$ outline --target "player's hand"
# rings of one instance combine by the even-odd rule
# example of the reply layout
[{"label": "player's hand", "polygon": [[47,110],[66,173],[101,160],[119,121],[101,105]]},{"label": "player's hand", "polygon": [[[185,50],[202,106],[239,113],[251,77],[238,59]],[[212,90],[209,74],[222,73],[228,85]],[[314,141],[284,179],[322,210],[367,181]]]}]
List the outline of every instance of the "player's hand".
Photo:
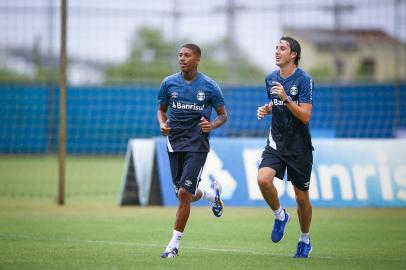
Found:
[{"label": "player's hand", "polygon": [[263,106],[258,107],[257,112],[257,119],[260,120],[266,116],[269,112],[270,111],[270,107],[269,104],[266,104]]},{"label": "player's hand", "polygon": [[203,133],[208,133],[212,130],[212,126],[210,122],[208,121],[207,120],[207,119],[202,116],[200,120],[199,124],[201,128]]},{"label": "player's hand", "polygon": [[167,136],[169,135],[170,129],[169,125],[168,124],[168,119],[165,123],[161,123],[160,126],[160,130],[162,135]]},{"label": "player's hand", "polygon": [[280,100],[285,101],[286,101],[287,97],[287,93],[286,95],[284,88],[281,83],[280,83],[276,81],[272,81],[273,87],[272,85],[271,92],[271,93],[276,94],[277,94]]}]

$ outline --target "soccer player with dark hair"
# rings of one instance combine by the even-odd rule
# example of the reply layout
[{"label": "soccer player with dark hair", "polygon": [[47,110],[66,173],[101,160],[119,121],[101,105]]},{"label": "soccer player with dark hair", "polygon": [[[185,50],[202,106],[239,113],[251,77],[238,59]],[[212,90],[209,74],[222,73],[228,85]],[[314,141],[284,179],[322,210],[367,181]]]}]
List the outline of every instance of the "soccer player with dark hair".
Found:
[{"label": "soccer player with dark hair", "polygon": [[[167,147],[174,189],[178,200],[178,206],[172,238],[161,256],[163,258],[173,258],[177,256],[179,251],[179,244],[189,217],[191,202],[204,198],[211,202],[213,214],[219,218],[222,214],[224,205],[221,199],[221,186],[219,182],[215,182],[207,189],[203,190],[198,188],[200,178],[209,150],[209,137],[212,130],[226,123],[227,117],[223,95],[220,88],[215,81],[197,70],[201,55],[201,50],[196,44],[184,44],[179,51],[179,58],[180,72],[169,76],[163,80],[158,97],[159,106],[157,116],[162,134],[167,136]],[[218,116],[210,123],[210,119],[213,107]]]},{"label": "soccer player with dark hair", "polygon": [[287,170],[287,180],[293,184],[301,233],[294,258],[307,258],[312,250],[309,235],[312,213],[312,208],[309,197],[309,189],[313,158],[312,152],[313,148],[309,130],[312,108],[312,97],[313,83],[311,77],[298,66],[301,54],[300,44],[294,39],[290,37],[282,37],[277,44],[275,51],[276,65],[280,68],[267,76],[265,80],[267,94],[270,102],[258,108],[256,116],[260,119],[272,113],[271,129],[258,171],[257,181],[263,197],[275,214],[275,220],[271,236],[272,241],[276,243],[283,239],[285,226],[289,222],[290,215],[282,207],[278,198],[278,194],[273,182],[275,178],[283,179]]}]

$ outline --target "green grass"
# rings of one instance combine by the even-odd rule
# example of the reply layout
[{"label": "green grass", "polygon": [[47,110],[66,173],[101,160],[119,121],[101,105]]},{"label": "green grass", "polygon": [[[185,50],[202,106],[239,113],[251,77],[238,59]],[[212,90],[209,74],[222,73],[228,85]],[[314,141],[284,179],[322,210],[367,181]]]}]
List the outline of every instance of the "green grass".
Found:
[{"label": "green grass", "polygon": [[305,260],[292,259],[299,234],[299,229],[295,209],[288,209],[292,215],[284,240],[277,244],[270,242],[269,236],[273,221],[273,214],[267,208],[226,208],[223,217],[215,218],[207,207],[194,207],[180,247],[180,256],[173,260],[164,260],[159,257],[171,236],[176,209],[160,207],[121,207],[117,205],[121,175],[123,170],[123,157],[98,158],[94,157],[69,157],[67,164],[67,204],[63,207],[55,205],[57,165],[56,157],[38,157],[0,156],[0,269],[231,269],[406,269],[406,209],[314,209],[311,237],[313,246],[312,258]]},{"label": "green grass", "polygon": [[[117,203],[119,194],[121,178],[124,167],[124,157],[118,156],[107,157],[87,156],[68,156],[66,160],[66,173],[65,194],[67,202],[93,201],[98,202],[102,201],[106,202]],[[11,156],[0,156],[0,196],[13,197],[28,197],[37,199],[42,198],[48,200],[56,200],[57,196],[58,178],[58,161],[56,156],[32,156],[15,155]]]},{"label": "green grass", "polygon": [[293,209],[289,209],[294,216],[287,228],[287,233],[282,243],[274,244],[268,239],[272,223],[272,216],[269,210],[264,208],[226,208],[223,218],[214,218],[208,208],[192,207],[192,213],[180,249],[180,256],[173,260],[164,260],[159,257],[171,235],[175,212],[175,208],[153,207],[142,208],[136,207],[120,207],[105,203],[69,204],[63,207],[48,203],[29,200],[14,200],[0,198],[0,269],[271,269],[406,269],[406,209],[315,209],[311,234],[313,246],[312,258],[305,260],[292,259],[299,233],[297,220]]}]

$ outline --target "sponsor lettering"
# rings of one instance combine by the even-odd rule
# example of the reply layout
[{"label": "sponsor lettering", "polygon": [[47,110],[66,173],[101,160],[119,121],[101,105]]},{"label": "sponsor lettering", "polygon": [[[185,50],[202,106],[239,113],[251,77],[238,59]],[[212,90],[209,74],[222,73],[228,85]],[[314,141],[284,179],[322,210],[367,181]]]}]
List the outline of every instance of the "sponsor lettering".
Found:
[{"label": "sponsor lettering", "polygon": [[[272,102],[271,100],[272,105],[281,106],[286,106],[287,104],[281,100],[280,100],[276,98],[274,98]],[[297,99],[296,101],[292,101],[295,102],[297,105],[298,103]]]},{"label": "sponsor lettering", "polygon": [[[376,164],[354,164],[349,167],[339,163],[333,164],[320,164],[313,169],[310,182],[309,193],[311,200],[316,200],[331,201],[335,200],[350,201],[365,201],[369,199],[371,190],[378,188],[380,199],[384,201],[401,200],[406,202],[406,165],[401,165],[391,169],[385,155],[381,154],[376,160]],[[249,198],[252,200],[262,200],[263,198],[257,184],[256,175],[257,177],[258,163],[261,158],[262,149],[243,149],[244,164]],[[292,185],[286,181],[274,181],[275,186],[278,191],[278,196],[281,197],[286,193],[290,198],[294,199],[295,197]]]},{"label": "sponsor lettering", "polygon": [[204,110],[205,105],[197,105],[196,103],[190,104],[186,104],[179,102],[173,102],[172,104],[172,108],[177,109],[192,110],[196,111],[200,111]]}]

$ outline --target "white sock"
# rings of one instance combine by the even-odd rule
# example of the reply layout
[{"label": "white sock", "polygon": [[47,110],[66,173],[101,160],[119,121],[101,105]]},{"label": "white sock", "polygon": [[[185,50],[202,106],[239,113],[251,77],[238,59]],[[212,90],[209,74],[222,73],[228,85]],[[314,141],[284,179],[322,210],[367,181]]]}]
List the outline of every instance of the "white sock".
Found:
[{"label": "white sock", "polygon": [[215,200],[216,193],[215,189],[209,188],[202,190],[203,193],[202,198],[207,200],[211,202],[214,202]]},{"label": "white sock", "polygon": [[304,242],[305,244],[309,244],[310,242],[310,240],[309,233],[301,233],[299,240],[300,242]]},{"label": "white sock", "polygon": [[283,221],[285,220],[285,212],[282,207],[281,205],[277,210],[274,211],[274,212],[276,219]]},{"label": "white sock", "polygon": [[173,234],[172,238],[169,243],[166,249],[166,251],[169,251],[174,247],[178,249],[179,249],[180,241],[182,237],[183,233],[176,230],[173,230]]}]

